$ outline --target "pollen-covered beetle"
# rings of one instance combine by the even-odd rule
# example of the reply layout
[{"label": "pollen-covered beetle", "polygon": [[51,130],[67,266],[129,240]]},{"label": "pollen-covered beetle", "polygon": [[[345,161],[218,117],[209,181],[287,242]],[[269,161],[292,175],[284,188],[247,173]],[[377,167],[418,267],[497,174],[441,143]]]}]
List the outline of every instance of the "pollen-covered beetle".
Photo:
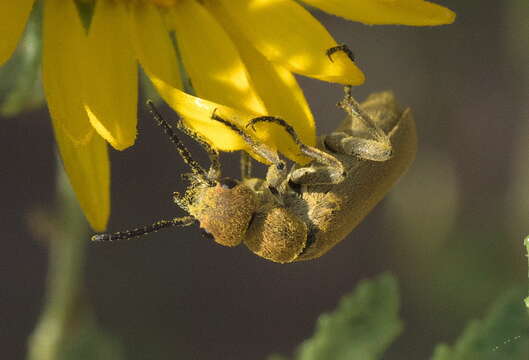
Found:
[{"label": "pollen-covered beetle", "polygon": [[337,104],[349,114],[335,132],[320,137],[316,148],[308,146],[300,142],[293,128],[282,119],[266,116],[253,119],[247,126],[255,129],[256,123],[265,122],[276,124],[279,131],[287,131],[299,147],[301,153],[314,160],[307,166],[294,165],[289,171],[274,151],[259,143],[247,132],[213,112],[212,119],[223,123],[238,133],[258,154],[272,163],[265,179],[251,177],[247,160],[241,162],[242,180],[222,178],[217,152],[177,121],[178,127],[203,145],[210,155],[211,166],[208,172],[193,160],[168,123],[164,121],[150,102],[151,111],[158,123],[173,142],[181,156],[192,170],[184,177],[191,183],[183,196],[175,193],[173,197],[176,204],[187,212],[188,216],[165,220],[132,230],[92,236],[93,241],[109,241],[132,238],[172,226],[185,226],[196,223],[220,245],[235,246],[243,243],[257,255],[275,262],[284,263],[314,259],[324,254],[351,232],[385,195],[414,159],[416,148],[415,124],[410,109],[401,110],[391,92],[383,92],[370,95],[364,103],[358,104],[351,95],[351,87],[346,87],[345,98]]}]

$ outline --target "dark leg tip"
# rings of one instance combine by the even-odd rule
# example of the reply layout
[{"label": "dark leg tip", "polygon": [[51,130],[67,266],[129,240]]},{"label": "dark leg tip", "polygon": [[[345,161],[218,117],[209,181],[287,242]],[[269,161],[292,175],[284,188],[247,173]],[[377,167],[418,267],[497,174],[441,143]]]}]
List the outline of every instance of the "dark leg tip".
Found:
[{"label": "dark leg tip", "polygon": [[345,53],[349,59],[353,62],[355,62],[355,57],[353,53],[348,46],[344,44],[342,44],[329,48],[326,52],[326,54],[330,61],[333,62],[332,55],[337,52],[341,51]]},{"label": "dark leg tip", "polygon": [[91,237],[91,241],[98,242],[105,241],[109,241],[110,239],[110,235],[108,234],[96,234]]},{"label": "dark leg tip", "polygon": [[217,108],[214,108],[210,116],[211,119],[217,120],[222,119],[215,113],[217,112]]}]

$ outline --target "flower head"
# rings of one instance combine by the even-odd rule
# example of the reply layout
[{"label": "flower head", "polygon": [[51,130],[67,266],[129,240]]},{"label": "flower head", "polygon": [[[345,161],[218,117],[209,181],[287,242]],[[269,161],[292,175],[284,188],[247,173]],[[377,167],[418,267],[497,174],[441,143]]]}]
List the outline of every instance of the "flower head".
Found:
[{"label": "flower head", "polygon": [[[83,209],[92,227],[97,230],[105,229],[110,210],[110,173],[106,142],[119,151],[133,145],[136,137],[138,78],[137,65],[141,66],[163,99],[183,116],[185,124],[218,149],[224,151],[244,150],[257,157],[240,137],[222,124],[211,120],[213,110],[242,128],[253,117],[266,114],[283,118],[293,126],[306,144],[314,145],[316,139],[314,119],[293,73],[342,84],[358,85],[364,81],[364,76],[346,52],[337,52],[328,57],[325,51],[338,45],[324,27],[295,0],[106,0],[88,1],[92,8],[87,25],[83,24],[75,0],[44,0],[42,75],[45,93],[57,141],[66,170]],[[355,1],[333,0],[302,0],[306,4],[348,19],[370,24],[438,25],[453,22],[454,13],[445,8],[423,0],[375,0]],[[0,2],[0,65],[8,59],[16,46],[35,0],[20,0]],[[290,138],[272,124],[261,124],[254,137],[294,160],[302,163],[308,159],[301,156]],[[197,97],[183,92],[181,68],[185,69]]]}]

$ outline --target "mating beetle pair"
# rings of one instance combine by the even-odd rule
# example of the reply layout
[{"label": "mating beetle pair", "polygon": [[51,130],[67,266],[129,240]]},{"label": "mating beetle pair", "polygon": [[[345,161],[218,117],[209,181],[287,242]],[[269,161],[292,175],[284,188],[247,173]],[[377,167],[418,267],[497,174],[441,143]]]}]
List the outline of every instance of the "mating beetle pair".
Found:
[{"label": "mating beetle pair", "polygon": [[300,152],[314,160],[307,166],[293,166],[289,171],[274,151],[259,143],[248,133],[214,113],[211,118],[224,124],[236,132],[260,155],[271,162],[265,179],[251,177],[249,158],[244,154],[241,163],[242,180],[222,178],[217,152],[177,120],[178,128],[202,144],[210,156],[211,165],[208,171],[204,170],[191,156],[166,121],[162,119],[152,104],[148,103],[155,119],[175,145],[178,151],[192,171],[184,176],[190,183],[184,195],[173,194],[174,202],[189,215],[166,220],[132,230],[92,236],[93,241],[110,241],[135,237],[172,226],[186,226],[196,223],[219,244],[226,246],[236,246],[242,243],[257,255],[277,263],[287,263],[312,259],[323,255],[353,230],[358,224],[385,195],[414,159],[416,148],[415,124],[410,109],[402,110],[397,104],[391,91],[371,94],[364,103],[358,104],[351,95],[351,88],[346,86],[344,99],[337,104],[349,115],[333,133],[319,137],[316,148],[303,144],[291,126],[283,120],[275,117],[259,117],[250,121],[248,128],[262,121],[277,124],[279,131],[287,131],[299,147]]}]

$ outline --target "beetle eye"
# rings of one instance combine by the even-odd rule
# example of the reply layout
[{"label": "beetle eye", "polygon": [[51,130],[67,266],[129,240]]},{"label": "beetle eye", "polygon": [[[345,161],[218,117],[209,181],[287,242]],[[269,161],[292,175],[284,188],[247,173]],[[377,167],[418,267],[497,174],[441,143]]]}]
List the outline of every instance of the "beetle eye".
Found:
[{"label": "beetle eye", "polygon": [[256,213],[253,213],[248,223],[247,229],[249,229],[254,221],[256,216]]},{"label": "beetle eye", "polygon": [[278,190],[274,187],[272,186],[270,186],[268,187],[270,191],[273,195],[278,196],[279,194]]},{"label": "beetle eye", "polygon": [[223,188],[230,189],[231,189],[238,185],[238,182],[231,178],[224,178],[220,180],[220,184]]},{"label": "beetle eye", "polygon": [[288,184],[291,189],[299,195],[300,195],[302,191],[301,190],[301,184],[295,183],[293,181],[289,180]]},{"label": "beetle eye", "polygon": [[311,227],[308,232],[306,242],[304,247],[300,255],[305,253],[316,240],[316,235],[317,231],[315,228]]},{"label": "beetle eye", "polygon": [[200,228],[200,232],[201,236],[208,240],[214,240],[214,236],[210,233],[205,230],[206,229]]}]

